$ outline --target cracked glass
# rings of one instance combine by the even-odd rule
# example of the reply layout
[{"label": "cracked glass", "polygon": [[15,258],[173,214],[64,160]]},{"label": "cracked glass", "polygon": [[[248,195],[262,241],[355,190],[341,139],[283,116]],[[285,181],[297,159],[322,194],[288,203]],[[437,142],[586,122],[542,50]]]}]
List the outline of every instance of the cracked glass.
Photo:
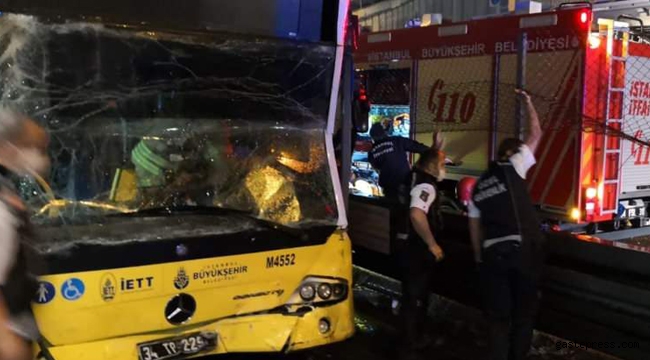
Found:
[{"label": "cracked glass", "polygon": [[23,15],[4,14],[0,19],[0,67],[2,106],[9,106],[32,117],[47,129],[51,138],[50,154],[53,166],[46,185],[26,178],[19,181],[21,194],[33,211],[36,223],[52,226],[96,223],[113,214],[141,212],[148,209],[207,208],[235,209],[265,220],[289,226],[305,226],[311,223],[337,224],[335,199],[325,146],[325,129],[331,91],[335,52],[332,46],[227,34],[185,33],[91,23],[46,21]]}]

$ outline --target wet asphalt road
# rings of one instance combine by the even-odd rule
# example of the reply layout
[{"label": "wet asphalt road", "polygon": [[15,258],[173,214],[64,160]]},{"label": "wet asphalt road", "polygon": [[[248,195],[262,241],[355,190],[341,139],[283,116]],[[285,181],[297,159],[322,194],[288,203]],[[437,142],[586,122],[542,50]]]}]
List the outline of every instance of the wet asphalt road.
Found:
[{"label": "wet asphalt road", "polygon": [[[302,352],[284,355],[245,355],[210,357],[209,360],[231,359],[236,360],[268,360],[272,359],[293,360],[397,360],[397,347],[399,316],[395,314],[391,307],[394,296],[367,284],[365,280],[355,286],[355,301],[356,315],[355,320],[357,331],[353,338],[344,342]],[[453,360],[483,360],[486,349],[485,334],[485,325],[479,311],[432,295],[427,332],[433,343],[421,352],[420,359]],[[616,358],[592,351],[556,349],[556,341],[561,340],[545,334],[536,333],[532,352],[528,360],[611,360]]]}]

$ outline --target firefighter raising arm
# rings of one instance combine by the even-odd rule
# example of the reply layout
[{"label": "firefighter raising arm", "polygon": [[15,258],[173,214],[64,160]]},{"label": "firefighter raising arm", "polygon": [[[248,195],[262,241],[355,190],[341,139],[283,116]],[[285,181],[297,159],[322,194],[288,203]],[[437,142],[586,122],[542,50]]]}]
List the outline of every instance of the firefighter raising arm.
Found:
[{"label": "firefighter raising arm", "polygon": [[[519,89],[514,90],[526,104],[528,116],[528,130],[522,145],[519,139],[506,139],[500,148],[499,161],[505,161],[509,160],[519,171],[521,177],[525,178],[526,171],[535,163],[534,154],[539,144],[542,134],[541,128],[538,115],[529,95],[526,91]],[[468,207],[469,227],[472,246],[474,253],[474,259],[479,264],[482,260],[482,253],[481,246],[483,239],[483,229],[481,221],[481,213],[472,201]]]},{"label": "firefighter raising arm", "polygon": [[537,112],[532,102],[529,94],[525,91],[520,89],[516,89],[515,92],[520,95],[522,99],[525,103],[527,109],[529,126],[528,131],[524,140],[525,144],[529,147],[531,152],[535,153],[537,147],[540,141],[542,134],[542,132]]}]

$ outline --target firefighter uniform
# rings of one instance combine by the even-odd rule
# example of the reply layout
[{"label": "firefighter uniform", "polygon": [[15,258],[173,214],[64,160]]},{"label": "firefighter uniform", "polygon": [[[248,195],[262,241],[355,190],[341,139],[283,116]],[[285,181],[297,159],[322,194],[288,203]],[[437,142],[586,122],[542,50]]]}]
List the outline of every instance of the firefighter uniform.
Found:
[{"label": "firefighter uniform", "polygon": [[[404,308],[405,333],[406,345],[410,348],[417,348],[422,338],[422,326],[426,316],[429,287],[432,277],[436,260],[424,241],[410,225],[407,249],[404,253],[402,259],[403,267],[406,271],[402,285]],[[410,208],[416,208],[425,212],[429,220],[429,225],[434,235],[441,225],[439,206],[440,200],[437,193],[436,178],[417,169],[413,171],[410,195]]]},{"label": "firefighter uniform", "polygon": [[402,252],[408,235],[408,196],[411,183],[411,167],[408,160],[407,152],[416,153],[423,153],[430,148],[411,139],[387,135],[381,124],[374,124],[370,131],[374,144],[368,155],[369,161],[374,168],[379,171],[379,183],[390,206],[390,226],[391,252],[398,253]]},{"label": "firefighter uniform", "polygon": [[385,195],[390,198],[397,198],[399,194],[406,195],[408,190],[411,170],[408,160],[407,152],[422,154],[429,149],[429,147],[413,140],[406,138],[392,136],[390,137],[385,137],[375,142],[369,154],[369,161],[375,169],[379,170],[379,184],[384,190]]},{"label": "firefighter uniform", "polygon": [[475,187],[469,209],[469,217],[480,218],[483,229],[482,250],[482,263],[480,267],[481,284],[486,314],[489,324],[490,360],[524,359],[530,348],[534,323],[538,302],[538,284],[543,262],[543,237],[536,211],[529,196],[524,179],[527,171],[535,162],[534,156],[526,145],[522,145],[519,152],[508,161],[491,163],[486,173],[482,175]]}]

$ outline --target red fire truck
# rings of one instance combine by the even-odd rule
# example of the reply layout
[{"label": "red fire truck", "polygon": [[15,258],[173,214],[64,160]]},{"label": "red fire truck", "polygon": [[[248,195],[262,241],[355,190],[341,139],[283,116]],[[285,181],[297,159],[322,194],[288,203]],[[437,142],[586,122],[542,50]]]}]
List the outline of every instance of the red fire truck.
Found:
[{"label": "red fire truck", "polygon": [[[456,180],[482,174],[503,138],[520,135],[524,122],[513,90],[521,85],[532,95],[545,133],[536,155],[538,162],[527,177],[532,196],[549,223],[580,226],[615,225],[629,221],[647,226],[647,202],[650,198],[650,54],[650,46],[631,24],[619,22],[583,6],[537,14],[503,16],[459,23],[361,35],[355,55],[357,74],[371,102],[369,122],[393,123],[392,136],[405,135],[430,144],[433,130],[442,130],[447,140],[446,152],[458,166],[448,166],[448,176]],[[611,339],[618,341],[638,341],[643,349],[650,348],[650,252],[647,229],[632,229],[591,236],[552,231],[547,233],[549,254],[545,267],[538,329],[578,342]],[[350,234],[357,249],[355,262],[383,265],[382,271],[397,273],[387,260],[399,248],[388,239],[389,208],[377,195],[376,176],[364,164],[368,135],[359,134],[353,158],[355,175],[351,181],[352,195],[349,206]],[[467,229],[467,220],[461,212],[444,214],[445,227],[435,236],[448,256],[438,266],[432,284],[435,293],[478,307],[478,286]],[[618,349],[599,349],[626,359],[649,359],[647,351],[640,349]],[[449,190],[442,183],[441,192],[450,195]],[[633,234],[643,234],[644,239],[635,239]],[[612,235],[616,241],[601,240]]]},{"label": "red fire truck", "polygon": [[650,224],[647,212],[647,202],[650,198],[650,148],[647,141],[650,136],[650,43],[630,33],[630,24],[613,20],[595,19],[589,7],[574,7],[545,13],[505,16],[445,25],[396,30],[361,35],[355,57],[358,76],[364,81],[373,105],[408,106],[410,110],[411,136],[427,144],[434,130],[442,130],[447,139],[447,152],[459,165],[449,169],[453,179],[479,175],[494,157],[501,139],[519,135],[523,127],[513,88],[521,85],[532,95],[541,119],[544,135],[536,156],[539,163],[529,172],[528,183],[533,199],[547,219],[560,223],[589,224],[594,231],[599,223],[617,227],[622,223],[643,226]]}]

